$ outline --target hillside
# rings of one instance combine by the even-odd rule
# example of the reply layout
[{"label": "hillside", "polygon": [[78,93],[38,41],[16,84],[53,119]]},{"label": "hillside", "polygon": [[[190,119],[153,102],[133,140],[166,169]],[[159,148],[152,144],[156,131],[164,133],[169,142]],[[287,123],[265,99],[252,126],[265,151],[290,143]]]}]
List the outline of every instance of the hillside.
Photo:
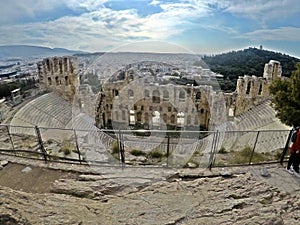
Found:
[{"label": "hillside", "polygon": [[8,45],[6,46],[0,46],[0,58],[3,57],[9,58],[22,57],[46,57],[57,56],[68,55],[72,55],[76,53],[82,53],[79,51],[74,51],[66,49],[60,48],[52,48],[36,46],[20,45]]},{"label": "hillside", "polygon": [[264,69],[264,65],[271,60],[276,60],[280,62],[282,66],[283,73],[281,74],[284,76],[290,77],[291,71],[295,70],[295,64],[300,61],[300,59],[281,53],[266,50],[262,50],[255,48],[250,48],[242,50],[230,52],[212,56],[204,56],[203,59],[208,65],[212,71],[223,74],[227,78],[231,80],[236,80],[240,76],[247,75],[251,75],[262,76]]}]

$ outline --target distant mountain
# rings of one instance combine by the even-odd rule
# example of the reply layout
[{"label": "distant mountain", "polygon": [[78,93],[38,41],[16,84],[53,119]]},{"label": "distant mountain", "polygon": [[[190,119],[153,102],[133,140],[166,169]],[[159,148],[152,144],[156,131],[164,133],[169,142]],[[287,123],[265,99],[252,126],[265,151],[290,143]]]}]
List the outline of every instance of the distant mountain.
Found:
[{"label": "distant mountain", "polygon": [[5,46],[0,46],[0,58],[3,57],[7,58],[26,57],[49,57],[54,56],[71,55],[75,54],[82,53],[81,51],[74,51],[62,48],[52,48],[36,46],[20,45],[7,45]]},{"label": "distant mountain", "polygon": [[222,74],[227,78],[235,80],[240,76],[246,75],[250,75],[263,76],[264,67],[265,63],[267,63],[271,60],[276,60],[280,62],[282,66],[282,75],[290,78],[292,70],[295,70],[295,64],[300,61],[300,59],[284,54],[276,52],[254,48],[249,48],[242,50],[236,51],[232,51],[227,53],[210,56],[205,56],[201,58],[207,63],[210,69],[215,72]]}]

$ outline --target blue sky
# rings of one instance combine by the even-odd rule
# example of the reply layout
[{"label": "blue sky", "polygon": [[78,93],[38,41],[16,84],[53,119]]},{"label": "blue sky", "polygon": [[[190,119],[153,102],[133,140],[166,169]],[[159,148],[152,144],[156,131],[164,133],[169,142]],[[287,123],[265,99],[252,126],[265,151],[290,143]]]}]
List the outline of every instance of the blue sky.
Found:
[{"label": "blue sky", "polygon": [[[36,45],[50,47],[57,47],[94,52],[99,51],[110,51],[121,49],[129,51],[163,51],[167,52],[182,51],[179,49],[186,49],[192,52],[206,54],[215,54],[252,47],[258,47],[262,45],[264,49],[277,51],[294,56],[300,57],[300,7],[299,0],[165,0],[62,0],[0,0],[1,5],[0,12],[0,45],[10,45],[19,44]],[[171,43],[170,48],[159,46],[165,43]],[[134,46],[144,46],[143,50]],[[171,47],[173,44],[180,47],[176,48]],[[141,44],[145,42],[157,44]],[[123,47],[129,45],[129,50]]]}]

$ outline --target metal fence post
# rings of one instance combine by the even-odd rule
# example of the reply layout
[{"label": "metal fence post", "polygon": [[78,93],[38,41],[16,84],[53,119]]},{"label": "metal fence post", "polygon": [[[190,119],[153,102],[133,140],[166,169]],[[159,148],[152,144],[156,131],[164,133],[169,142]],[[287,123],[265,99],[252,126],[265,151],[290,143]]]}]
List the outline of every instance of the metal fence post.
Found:
[{"label": "metal fence post", "polygon": [[6,127],[7,131],[12,147],[15,152],[15,149],[13,141],[9,130],[9,126],[7,124]]},{"label": "metal fence post", "polygon": [[167,135],[167,168],[169,164],[169,160],[170,148],[170,135]]},{"label": "metal fence post", "polygon": [[213,138],[211,151],[209,161],[209,165],[208,167],[211,171],[212,165],[213,167],[214,155],[216,150],[216,146],[218,137],[218,131],[219,133],[218,129],[215,133],[214,131],[214,135]]},{"label": "metal fence post", "polygon": [[122,167],[125,162],[124,146],[122,143],[122,135],[120,129],[119,132],[119,154],[122,165]]},{"label": "metal fence post", "polygon": [[78,142],[76,131],[75,129],[73,130],[74,132],[75,139],[76,149],[78,153],[78,156],[80,164],[81,164],[81,156],[79,147]]},{"label": "metal fence post", "polygon": [[253,147],[249,161],[249,166],[251,164],[254,153],[258,139],[260,132],[259,130],[257,133],[257,134],[255,142]]},{"label": "metal fence post", "polygon": [[47,163],[47,153],[45,149],[44,148],[43,141],[41,136],[40,129],[36,126],[35,125],[35,129],[39,144],[40,148],[40,149],[42,152],[44,159],[45,163]]},{"label": "metal fence post", "polygon": [[280,161],[281,166],[284,160],[284,156],[285,157],[287,151],[288,151],[290,143],[290,140],[294,129],[290,130],[288,138],[286,142],[285,147],[282,153],[280,160]]}]

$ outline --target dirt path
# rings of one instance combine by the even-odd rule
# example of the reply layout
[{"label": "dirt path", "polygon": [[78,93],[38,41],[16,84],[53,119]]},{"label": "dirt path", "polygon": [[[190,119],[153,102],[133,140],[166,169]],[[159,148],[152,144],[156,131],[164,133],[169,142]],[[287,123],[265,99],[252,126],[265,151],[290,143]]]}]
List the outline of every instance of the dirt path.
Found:
[{"label": "dirt path", "polygon": [[56,180],[63,178],[70,178],[78,176],[74,173],[61,171],[62,170],[56,170],[23,165],[14,163],[10,163],[4,167],[0,172],[0,186],[4,186],[9,187],[15,190],[19,190],[27,192],[36,193],[45,193],[50,192],[50,188],[52,183]]}]

